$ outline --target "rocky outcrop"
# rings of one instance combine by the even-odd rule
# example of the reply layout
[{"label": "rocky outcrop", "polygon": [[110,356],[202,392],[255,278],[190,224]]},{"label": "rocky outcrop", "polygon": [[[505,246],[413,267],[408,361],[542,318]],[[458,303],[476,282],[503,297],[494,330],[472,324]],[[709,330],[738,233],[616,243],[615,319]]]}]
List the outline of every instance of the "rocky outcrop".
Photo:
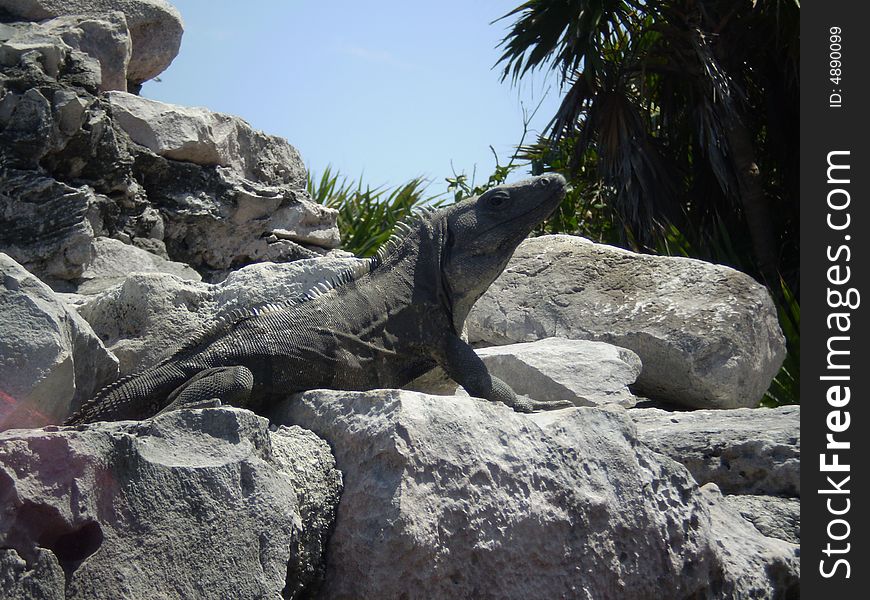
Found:
[{"label": "rocky outcrop", "polygon": [[682,412],[672,412],[650,408],[629,410],[637,426],[639,439],[655,451],[660,452],[684,464],[699,484],[714,483],[726,494],[744,494],[800,497],[800,406],[785,406],[774,409],[743,409],[724,411],[705,410]]},{"label": "rocky outcrop", "polygon": [[[127,15],[105,9],[110,3],[81,1],[67,9],[81,8],[85,16],[73,14],[38,23],[12,22],[0,26],[0,249],[59,291],[74,292],[85,282],[92,288],[106,287],[83,275],[100,251],[98,238],[111,238],[152,254],[158,259],[182,262],[213,280],[223,278],[229,271],[253,262],[272,261],[283,262],[325,254],[339,244],[335,211],[312,202],[305,190],[305,169],[299,153],[283,139],[257,131],[236,117],[159,103],[125,93],[119,82],[131,74],[124,70],[131,42],[136,55],[133,16],[143,16],[144,31],[156,26],[145,13],[167,7],[161,2],[131,2]],[[37,19],[18,2],[9,14]],[[53,2],[32,3],[48,12],[60,10]]]},{"label": "rocky outcrop", "polygon": [[[797,545],[759,535],[759,531],[725,500],[717,486],[711,483],[700,487],[701,497],[706,501],[710,516],[712,541],[725,573],[740,573],[740,581],[725,581],[721,586],[714,582],[712,598],[799,598],[799,549]],[[781,557],[790,550],[794,552],[787,560]]]},{"label": "rocky outcrop", "polygon": [[[135,89],[143,82],[153,78],[166,69],[178,53],[183,32],[183,24],[179,12],[165,0],[0,0],[0,9],[9,15],[27,21],[39,21],[67,15],[81,15],[91,17],[104,17],[108,14],[120,14],[124,19],[129,32],[130,55],[126,67],[126,77]],[[107,89],[127,89],[117,87]]]},{"label": "rocky outcrop", "polygon": [[56,78],[62,75],[66,63],[72,59],[77,60],[96,79],[92,82],[99,91],[127,89],[127,70],[131,49],[129,34],[123,12],[110,12],[91,16],[73,15],[55,18],[41,23],[15,22],[0,25],[0,66],[15,67],[23,60],[38,60],[46,75]]},{"label": "rocky outcrop", "polygon": [[60,421],[98,389],[116,378],[118,371],[117,359],[109,353],[85,321],[56,297],[48,287],[4,254],[0,253],[0,359],[0,430],[16,427],[36,427]]},{"label": "rocky outcrop", "polygon": [[[626,407],[634,406],[637,400],[628,388],[636,379],[641,369],[641,361],[634,352],[605,343],[559,338],[547,338],[536,342],[489,347],[476,350],[491,374],[505,381],[515,392],[540,401],[570,400],[576,406],[598,406],[614,404]],[[406,389],[444,395],[465,394],[464,390],[447,377],[446,373],[439,367],[408,385]]]},{"label": "rocky outcrop", "polygon": [[766,536],[787,541],[796,544],[800,544],[800,500],[796,498],[787,498],[763,495],[729,495],[725,497],[726,503],[746,520],[754,525],[756,529]]},{"label": "rocky outcrop", "polygon": [[83,269],[76,291],[80,294],[93,294],[123,283],[130,273],[168,273],[182,280],[193,281],[201,281],[201,275],[186,264],[167,260],[156,254],[112,238],[98,237],[92,241],[93,257],[83,265]]},{"label": "rocky outcrop", "polygon": [[470,342],[481,346],[533,341],[552,336],[602,341],[633,350],[640,358],[644,367],[634,387],[638,393],[695,408],[756,407],[784,359],[785,349],[774,306],[765,288],[733,269],[690,259],[641,255],[573,236],[557,235],[529,239],[519,246],[507,268],[477,303],[467,321]]},{"label": "rocky outcrop", "polygon": [[703,410],[684,412],[674,412],[651,408],[636,408],[628,411],[637,426],[638,438],[649,447],[684,464],[698,483],[713,485],[724,494],[729,511],[738,513],[764,535],[798,544],[800,539],[800,406],[785,406],[774,409]]},{"label": "rocky outcrop", "polygon": [[332,524],[342,482],[327,445],[309,432],[289,427],[270,434],[266,420],[236,408],[174,412],[146,422],[101,423],[84,427],[0,432],[0,567],[0,594],[5,598],[115,599],[124,597],[299,598],[315,592],[322,576],[322,548]]},{"label": "rocky outcrop", "polygon": [[26,561],[13,549],[0,549],[0,573],[4,574],[0,582],[0,592],[6,598],[17,600],[64,600],[65,576],[63,570],[51,551],[43,548],[37,548],[31,561]]},{"label": "rocky outcrop", "polygon": [[166,351],[195,332],[234,310],[290,300],[311,290],[316,284],[357,263],[359,259],[321,258],[283,264],[263,263],[248,266],[233,272],[220,284],[209,284],[182,280],[166,274],[139,274],[128,277],[121,284],[93,297],[78,299],[77,310],[91,325],[103,341],[119,359],[121,374],[127,374],[154,364]]},{"label": "rocky outcrop", "polygon": [[165,103],[122,92],[106,94],[114,119],[133,141],[166,158],[208,166],[218,165],[228,167],[244,178],[266,184],[287,184],[297,189],[305,186],[306,172],[299,152],[282,138],[268,135],[254,129],[240,117],[210,111],[200,107],[187,107]]},{"label": "rocky outcrop", "polygon": [[[521,416],[503,406],[469,398],[446,398],[401,391],[337,392],[318,390],[299,394],[271,415],[276,422],[292,422],[315,432],[331,444],[346,485],[329,545],[323,597],[413,597],[423,590],[429,598],[586,598],[779,597],[797,585],[798,565],[795,545],[764,537],[739,516],[711,506],[684,467],[638,443],[633,424],[622,409],[580,408]],[[736,533],[722,537],[722,528]]]}]

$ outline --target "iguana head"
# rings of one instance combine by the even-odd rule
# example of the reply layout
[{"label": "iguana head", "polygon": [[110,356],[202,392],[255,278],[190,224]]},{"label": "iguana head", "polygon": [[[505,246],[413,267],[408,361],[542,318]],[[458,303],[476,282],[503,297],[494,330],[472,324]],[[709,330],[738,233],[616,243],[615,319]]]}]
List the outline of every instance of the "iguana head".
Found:
[{"label": "iguana head", "polygon": [[457,333],[461,331],[464,322],[473,305],[502,272],[516,248],[536,226],[552,214],[564,197],[566,190],[566,180],[559,174],[548,174],[519,182],[493,188],[477,197],[468,199],[439,212],[442,229],[442,247],[440,265],[443,292]]}]

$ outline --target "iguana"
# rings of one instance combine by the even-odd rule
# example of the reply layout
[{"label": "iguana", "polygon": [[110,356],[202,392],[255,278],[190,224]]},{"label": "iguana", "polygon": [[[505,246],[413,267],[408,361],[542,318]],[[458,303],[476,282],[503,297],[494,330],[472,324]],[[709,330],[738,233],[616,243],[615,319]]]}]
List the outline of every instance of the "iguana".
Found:
[{"label": "iguana", "polygon": [[489,374],[483,362],[460,336],[472,306],[503,270],[520,242],[557,208],[566,191],[564,177],[549,174],[513,184],[494,187],[481,195],[423,215],[391,240],[379,254],[300,298],[235,313],[199,333],[152,367],[108,385],[67,420],[67,425],[102,420],[142,419],[177,408],[213,405],[217,400],[263,413],[273,402],[294,392],[320,388],[359,390],[401,387],[438,365],[471,395],[504,403],[522,412],[571,406],[563,402],[541,402],[517,396],[506,383]]}]

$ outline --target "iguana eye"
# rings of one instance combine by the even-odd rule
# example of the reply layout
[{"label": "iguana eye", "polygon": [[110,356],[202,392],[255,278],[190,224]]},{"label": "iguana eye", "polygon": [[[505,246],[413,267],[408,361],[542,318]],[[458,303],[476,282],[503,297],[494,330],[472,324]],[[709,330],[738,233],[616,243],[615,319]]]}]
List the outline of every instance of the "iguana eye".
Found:
[{"label": "iguana eye", "polygon": [[506,204],[509,199],[509,194],[502,190],[498,190],[490,195],[487,199],[487,204],[492,207],[498,208]]}]

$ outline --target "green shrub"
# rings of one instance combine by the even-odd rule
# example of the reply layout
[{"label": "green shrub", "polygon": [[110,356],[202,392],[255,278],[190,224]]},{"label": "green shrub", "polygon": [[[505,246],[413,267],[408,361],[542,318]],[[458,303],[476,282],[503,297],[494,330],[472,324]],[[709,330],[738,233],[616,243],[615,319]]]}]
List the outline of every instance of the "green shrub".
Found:
[{"label": "green shrub", "polygon": [[421,206],[439,206],[442,202],[440,195],[426,195],[427,181],[419,177],[392,189],[383,186],[372,188],[363,184],[362,178],[354,183],[327,166],[319,179],[308,173],[307,190],[314,201],[339,211],[338,225],[342,241],[342,248],[359,256],[373,256],[380,246],[390,238],[398,222],[407,220]]}]

